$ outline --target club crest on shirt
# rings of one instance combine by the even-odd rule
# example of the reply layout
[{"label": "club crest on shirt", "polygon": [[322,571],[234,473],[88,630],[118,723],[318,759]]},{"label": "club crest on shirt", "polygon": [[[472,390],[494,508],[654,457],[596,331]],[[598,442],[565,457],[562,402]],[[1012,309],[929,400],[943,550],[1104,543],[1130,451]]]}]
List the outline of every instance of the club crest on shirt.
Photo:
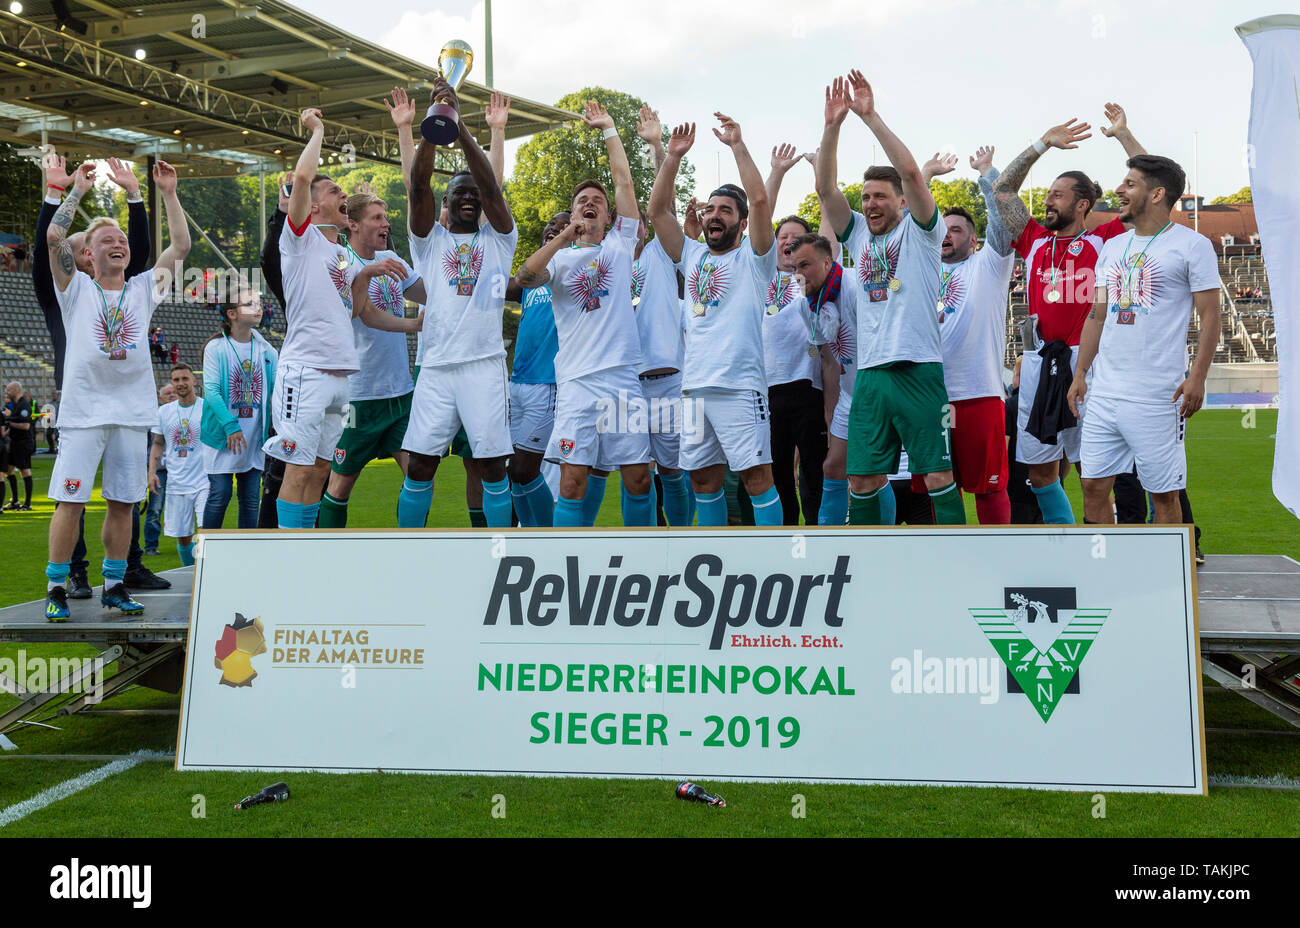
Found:
[{"label": "club crest on shirt", "polygon": [[562,457],[568,458],[574,450],[575,444],[573,440],[567,439],[559,439],[558,446]]},{"label": "club crest on shirt", "polygon": [[878,287],[887,283],[896,276],[901,246],[901,237],[891,238],[886,242],[885,251],[886,267],[882,267],[872,251],[870,240],[865,245],[856,263],[860,280],[864,288]]},{"label": "club crest on shirt", "polygon": [[463,277],[477,279],[481,271],[483,259],[483,250],[481,245],[476,243],[472,246],[467,242],[460,242],[445,250],[442,257],[442,266],[445,278],[449,284],[455,284]]},{"label": "club crest on shirt", "polygon": [[118,304],[101,310],[94,322],[94,335],[100,350],[114,360],[126,359],[126,352],[137,347],[136,340],[139,333],[133,314],[122,307],[120,299]]},{"label": "club crest on shirt", "polygon": [[334,452],[334,461],[338,464],[343,464],[346,458],[346,450],[342,448],[336,448]]},{"label": "club crest on shirt", "polygon": [[799,289],[795,277],[791,274],[779,273],[769,281],[765,301],[766,307],[774,307],[778,310],[784,307],[799,294]]},{"label": "club crest on shirt", "polygon": [[1083,239],[1077,239],[1069,245],[1066,252],[1071,256],[1076,257],[1082,252],[1085,243]]},{"label": "club crest on shirt", "polygon": [[582,267],[575,269],[570,275],[566,287],[573,299],[581,305],[585,311],[590,312],[599,308],[603,298],[609,295],[609,286],[612,276],[612,261],[603,254],[585,263]]},{"label": "club crest on shirt", "polygon": [[693,267],[687,281],[687,299],[697,304],[717,307],[728,292],[729,275],[727,266],[718,264],[713,256],[709,256]]},{"label": "club crest on shirt", "polygon": [[66,478],[63,487],[66,496],[72,496],[76,494],[80,487],[81,483],[80,479]]},{"label": "club crest on shirt", "polygon": [[281,443],[282,454],[291,455],[296,451],[296,441],[290,440],[282,440]]}]

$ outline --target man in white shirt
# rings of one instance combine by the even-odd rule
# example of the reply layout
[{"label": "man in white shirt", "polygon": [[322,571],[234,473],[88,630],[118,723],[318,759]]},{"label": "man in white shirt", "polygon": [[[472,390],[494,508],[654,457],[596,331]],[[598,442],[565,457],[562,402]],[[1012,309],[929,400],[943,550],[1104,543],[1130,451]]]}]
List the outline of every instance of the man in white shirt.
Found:
[{"label": "man in white shirt", "polygon": [[[422,138],[413,161],[410,195],[410,238],[413,261],[428,293],[422,328],[422,359],[402,448],[408,455],[408,470],[398,499],[398,524],[402,527],[424,527],[432,501],[434,475],[463,422],[475,459],[483,469],[483,515],[488,527],[510,527],[513,502],[505,467],[512,448],[508,419],[508,379],[501,325],[506,287],[519,234],[488,157],[461,119],[458,143],[470,170],[451,177],[445,192],[449,229],[436,222],[438,212],[430,184],[437,147]],[[455,93],[444,79],[437,80],[430,99],[456,101]]]},{"label": "man in white shirt", "polygon": [[[1151,496],[1155,523],[1182,522],[1179,491],[1186,486],[1185,421],[1203,405],[1207,377],[1217,346],[1220,329],[1219,277],[1215,252],[1209,238],[1170,220],[1170,213],[1185,189],[1186,175],[1178,164],[1166,157],[1141,154],[1128,159],[1129,171],[1116,190],[1121,206],[1121,221],[1133,223],[1133,229],[1105,243],[1099,256],[1093,303],[1085,324],[1069,399],[1072,412],[1082,416],[1081,469],[1086,519],[1094,523],[1115,522],[1110,496],[1115,476],[1136,468],[1139,481]],[[1188,326],[1193,308],[1199,316],[1201,337],[1190,373],[1186,367]]]},{"label": "man in white shirt", "polygon": [[[884,123],[876,109],[872,87],[856,69],[826,89],[824,133],[817,157],[817,189],[824,216],[855,262],[854,283],[862,290],[858,308],[858,372],[851,411],[847,469],[850,483],[850,521],[855,524],[894,524],[897,507],[887,477],[898,469],[902,448],[906,446],[911,472],[923,475],[939,523],[964,524],[964,507],[953,475],[948,424],[951,410],[944,385],[939,326],[935,312],[939,293],[940,249],[946,230],[921,170],[910,151]],[[877,139],[893,167],[872,166],[863,174],[863,213],[853,212],[837,183],[835,166],[840,127],[850,110],[859,116]]]},{"label": "man in white shirt", "polygon": [[654,525],[654,507],[651,493],[649,423],[639,378],[644,362],[632,300],[632,270],[640,217],[627,156],[612,117],[594,100],[585,106],[584,122],[600,131],[608,152],[616,196],[612,205],[604,186],[594,179],[581,182],[573,192],[570,224],[523,263],[516,277],[521,285],[530,288],[550,282],[558,345],[555,366],[557,386],[556,413],[546,457],[561,467],[560,495],[556,502],[553,524],[559,528],[593,524],[604,492],[604,474],[618,468],[625,491],[621,508],[626,526]]},{"label": "man in white shirt", "polygon": [[159,408],[157,424],[151,429],[154,436],[149,458],[148,479],[149,488],[158,493],[163,488],[156,474],[162,458],[166,456],[167,480],[163,534],[177,539],[177,549],[183,566],[194,565],[193,538],[206,504],[209,484],[201,450],[201,425],[204,401],[195,394],[193,369],[182,361],[172,367],[171,380],[177,399]]},{"label": "man in white shirt", "polygon": [[76,170],[73,189],[55,215],[47,232],[52,274],[67,336],[67,343],[60,423],[60,451],[51,475],[49,497],[58,503],[50,522],[46,618],[52,622],[68,619],[66,583],[81,516],[91,495],[96,470],[103,461],[102,495],[107,505],[102,534],[104,548],[102,604],[128,614],[142,614],[144,606],[132,599],[123,582],[131,530],[131,509],[146,496],[145,448],[149,428],[156,422],[157,408],[152,368],[146,340],[152,314],[171,282],[180,277],[181,265],[190,248],[188,225],[176,194],[177,174],[171,166],[159,160],[152,175],[165,205],[170,240],[151,272],[125,279],[131,253],[126,234],[108,217],[97,217],[87,228],[82,246],[91,252],[94,278],[78,270],[68,232],[79,202],[94,184],[94,166],[87,162]]},{"label": "man in white shirt", "polygon": [[701,215],[707,244],[686,239],[674,207],[675,183],[681,160],[694,144],[694,124],[679,125],[672,133],[665,162],[658,171],[647,212],[667,255],[678,264],[686,278],[686,346],[683,376],[684,433],[679,461],[690,472],[701,526],[727,525],[727,508],[723,488],[727,467],[738,473],[753,502],[756,525],[781,525],[782,511],[772,475],[771,437],[762,331],[766,292],[777,267],[770,200],[762,177],[744,143],[739,125],[729,117],[715,112],[722,126],[713,134],[732,150],[745,189],[729,185],[714,191]]},{"label": "man in white shirt", "polygon": [[[353,306],[343,274],[350,260],[347,250],[338,244],[339,229],[347,227],[346,196],[336,183],[317,172],[325,127],[318,109],[305,109],[299,117],[311,136],[296,164],[285,224],[279,242],[285,299],[286,336],[281,348],[272,403],[272,420],[277,433],[264,443],[265,454],[285,462],[285,473],[276,504],[280,528],[314,528],[333,453],[342,434],[348,395],[348,375],[360,370],[351,320],[357,315],[370,327],[399,332],[415,331],[418,320],[399,319],[370,305]],[[398,279],[401,267],[383,263],[375,266]]]}]

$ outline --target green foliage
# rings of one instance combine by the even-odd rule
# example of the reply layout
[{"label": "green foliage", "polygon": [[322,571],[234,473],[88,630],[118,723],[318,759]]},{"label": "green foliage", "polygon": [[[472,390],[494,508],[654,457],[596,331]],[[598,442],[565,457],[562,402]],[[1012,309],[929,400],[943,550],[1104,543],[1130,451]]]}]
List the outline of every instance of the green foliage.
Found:
[{"label": "green foliage", "polygon": [[[957,206],[964,208],[976,219],[977,229],[982,236],[987,222],[987,211],[977,183],[972,180],[958,179],[949,182],[931,181],[931,192],[940,211]],[[820,206],[815,193],[809,193],[798,206],[797,214],[818,228],[821,220]],[[840,185],[853,211],[861,211],[861,182],[849,185]]]},{"label": "green foliage", "polygon": [[1212,200],[1212,205],[1231,204],[1253,204],[1253,196],[1251,188],[1247,185],[1235,193],[1219,197]]},{"label": "green foliage", "polygon": [[21,146],[0,142],[0,231],[21,235],[30,243],[34,235],[37,214],[40,208],[42,176],[40,169],[29,159],[16,154]]},{"label": "green foliage", "polygon": [[[812,192],[804,197],[796,211],[797,215],[809,222],[815,228],[820,227],[821,219],[820,205],[816,193]],[[861,211],[861,182],[849,185],[839,185],[841,189],[853,210]]]},{"label": "green foliage", "polygon": [[[517,154],[514,171],[505,186],[506,197],[519,228],[520,236],[515,258],[516,269],[540,244],[541,232],[552,215],[571,206],[573,188],[581,181],[595,177],[613,193],[606,147],[598,132],[580,121],[536,136],[521,146]],[[644,101],[627,94],[601,87],[589,87],[562,97],[555,106],[579,113],[587,100],[595,100],[603,104],[613,118],[627,153],[639,204],[644,207],[648,203],[655,175],[649,148],[636,134],[638,115]],[[676,195],[679,207],[684,207],[693,191],[694,168],[684,159],[677,177]],[[669,133],[665,126],[665,144]]]}]

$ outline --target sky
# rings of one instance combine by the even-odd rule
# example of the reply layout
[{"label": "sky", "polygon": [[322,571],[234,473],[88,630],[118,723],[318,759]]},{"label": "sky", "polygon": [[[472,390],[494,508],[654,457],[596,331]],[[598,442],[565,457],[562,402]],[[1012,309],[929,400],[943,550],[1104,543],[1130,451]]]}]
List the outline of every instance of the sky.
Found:
[{"label": "sky", "polygon": [[[694,120],[697,194],[738,178],[731,154],[708,130],[719,110],[740,123],[749,150],[766,176],[772,146],[785,141],[810,152],[820,143],[825,85],[857,66],[872,84],[881,117],[921,162],[940,150],[958,154],[960,167],[942,180],[977,176],[966,159],[981,143],[995,146],[995,165],[1003,166],[1049,127],[1074,116],[1093,125],[1093,136],[1073,151],[1048,151],[1030,176],[1034,186],[1045,186],[1061,171],[1082,168],[1110,190],[1125,173],[1122,147],[1100,133],[1105,102],[1119,102],[1127,111],[1130,128],[1148,151],[1175,158],[1208,199],[1236,191],[1249,183],[1245,149],[1251,82],[1251,59],[1232,27],[1257,17],[1287,11],[1277,0],[1238,0],[1232,3],[1162,0],[869,0],[726,0],[611,0],[601,5],[580,0],[494,0],[493,9],[494,84],[507,93],[549,103],[585,86],[600,85],[641,97],[657,109],[665,125]],[[403,0],[366,0],[362,17],[354,0],[295,0],[306,11],[432,67],[443,44],[452,37],[467,40],[477,51],[471,81],[483,82],[484,6],[482,0],[438,0],[435,9]],[[856,182],[872,159],[882,160],[865,125],[851,113],[841,133],[838,165],[842,183]],[[790,213],[813,187],[812,166],[804,162],[787,174],[774,214]],[[520,143],[507,145],[507,174]]]}]

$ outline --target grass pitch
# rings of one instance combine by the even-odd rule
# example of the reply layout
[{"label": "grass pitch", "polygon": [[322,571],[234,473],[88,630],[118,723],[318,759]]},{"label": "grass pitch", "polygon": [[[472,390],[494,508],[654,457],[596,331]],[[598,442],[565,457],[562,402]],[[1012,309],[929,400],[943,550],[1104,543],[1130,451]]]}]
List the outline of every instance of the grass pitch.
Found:
[{"label": "grass pitch", "polygon": [[[1108,793],[1105,818],[1094,817],[1095,801],[1090,794],[1002,789],[751,783],[709,783],[729,801],[725,811],[674,800],[670,781],[561,778],[174,772],[169,762],[147,761],[1,827],[0,836],[248,836],[494,835],[509,836],[1300,836],[1300,792],[1213,786],[1209,798]],[[1208,410],[1195,415],[1188,428],[1189,491],[1207,554],[1270,553],[1300,558],[1300,526],[1272,496],[1270,486],[1276,413]],[[111,715],[85,713],[52,721],[60,730],[28,729],[11,734],[20,751],[0,754],[0,812],[102,765],[103,761],[24,759],[24,755],[111,754],[175,750],[176,716],[163,714]],[[1297,729],[1206,681],[1207,766],[1211,777],[1300,779],[1300,741]],[[0,514],[4,569],[0,573],[0,604],[9,605],[43,596],[49,502],[42,497],[53,459],[37,458],[34,468],[37,493],[35,512]],[[360,528],[392,526],[400,475],[387,460],[368,466],[353,495],[348,525]],[[460,461],[451,459],[439,470],[430,526],[468,526]],[[179,697],[136,687],[99,709],[177,709]],[[288,780],[294,797],[282,805],[235,812],[232,803],[278,779]],[[86,513],[93,581],[102,550],[97,538],[104,506],[97,496]],[[610,480],[598,525],[620,525],[618,480]],[[22,645],[28,656],[91,656],[90,647]],[[174,546],[164,538],[161,555],[145,560],[156,571],[180,565]],[[1066,482],[1076,514],[1083,510],[1076,476]],[[805,797],[806,817],[794,817],[796,794]],[[1213,729],[1257,729],[1278,734],[1234,734]],[[18,645],[0,644],[0,656],[16,657]],[[0,709],[13,705],[13,698],[0,693]],[[226,524],[233,528],[233,503]]]}]

